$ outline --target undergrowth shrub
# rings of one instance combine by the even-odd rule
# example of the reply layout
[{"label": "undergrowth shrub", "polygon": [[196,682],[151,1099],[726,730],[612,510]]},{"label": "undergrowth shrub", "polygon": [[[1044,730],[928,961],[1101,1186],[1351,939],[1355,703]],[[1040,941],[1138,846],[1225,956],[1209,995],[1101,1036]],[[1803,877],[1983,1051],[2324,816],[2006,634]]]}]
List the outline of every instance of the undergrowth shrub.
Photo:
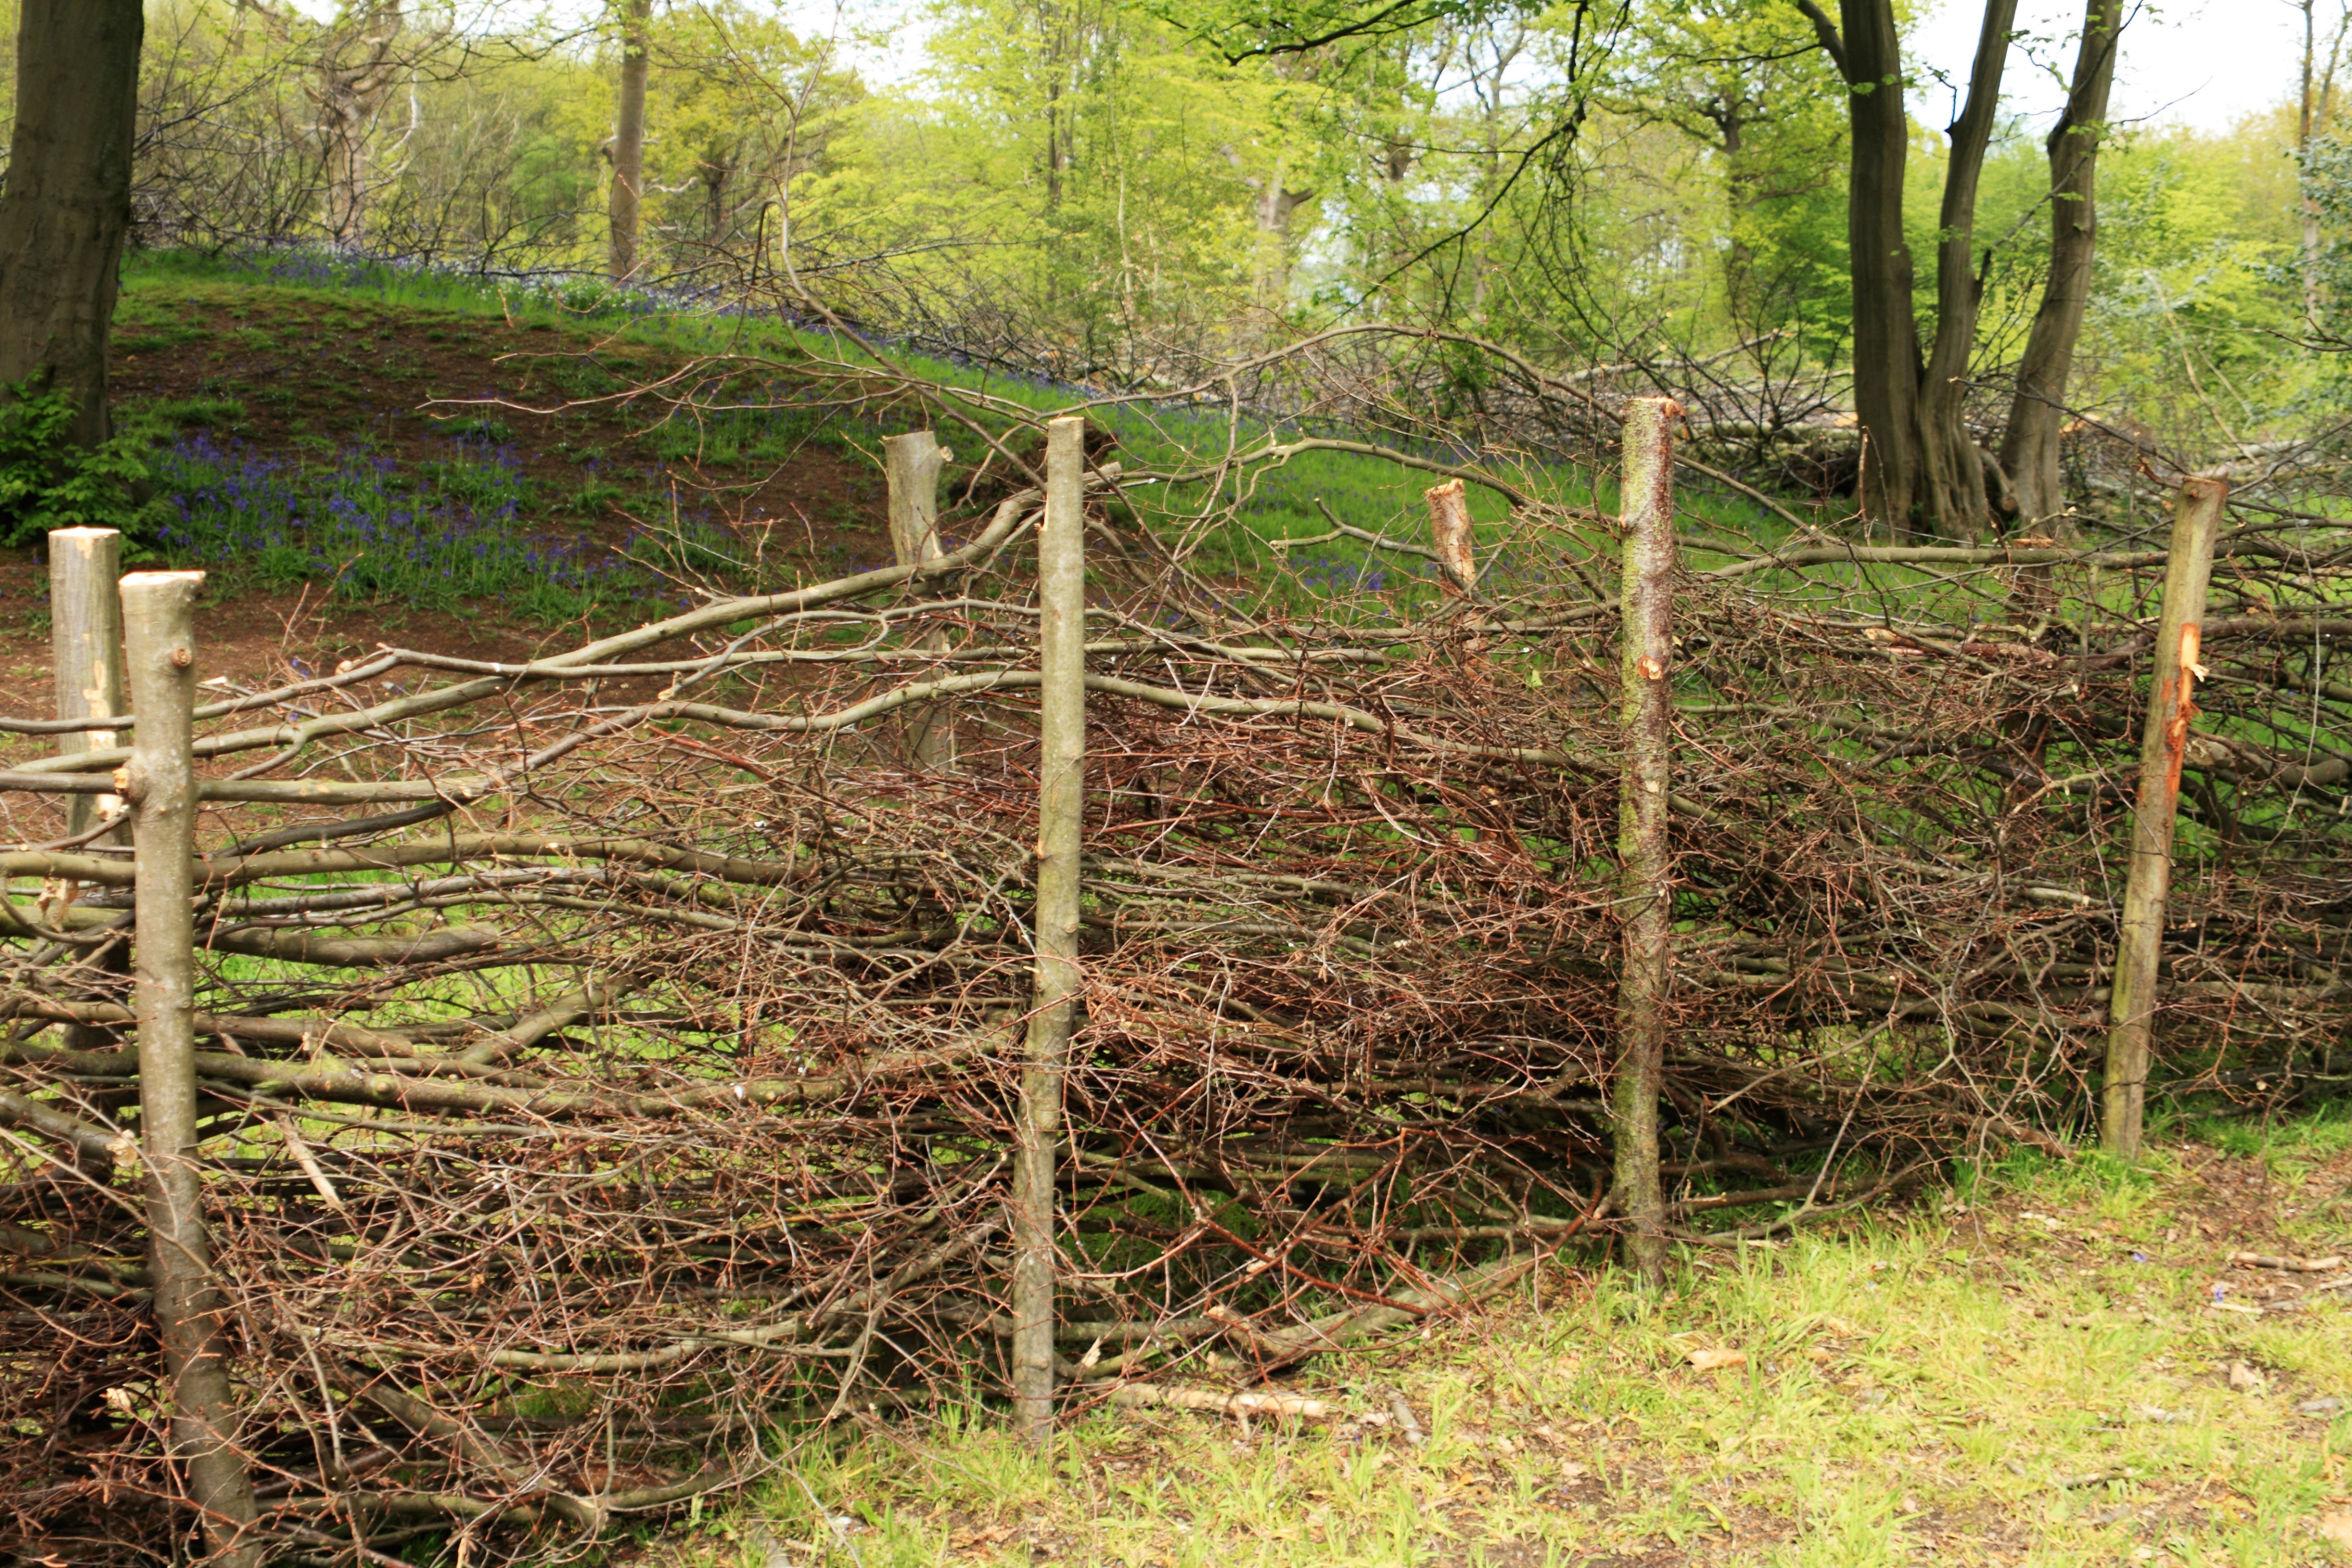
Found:
[{"label": "undergrowth shrub", "polygon": [[115,528],[135,543],[146,542],[160,519],[147,506],[146,437],[137,429],[126,430],[94,447],[78,445],[72,434],[78,410],[68,394],[26,381],[0,392],[0,543],[14,547],[30,542],[54,529],[82,526]]}]

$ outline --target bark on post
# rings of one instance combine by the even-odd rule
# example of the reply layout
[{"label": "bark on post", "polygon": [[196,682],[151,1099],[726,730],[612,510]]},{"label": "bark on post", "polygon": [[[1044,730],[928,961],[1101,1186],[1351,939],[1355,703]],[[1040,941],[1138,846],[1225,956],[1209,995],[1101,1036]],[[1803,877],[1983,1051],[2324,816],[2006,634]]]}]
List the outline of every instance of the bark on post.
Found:
[{"label": "bark on post", "polygon": [[[889,531],[897,563],[907,567],[940,558],[944,552],[937,532],[937,495],[940,472],[951,457],[929,431],[918,431],[883,438]],[[941,710],[928,705],[910,710],[905,724],[908,761],[928,771],[953,765],[954,735]],[[912,641],[909,647],[925,651],[945,652],[950,641],[943,632],[933,631]]]},{"label": "bark on post", "polygon": [[[75,528],[52,531],[47,534],[56,716],[61,720],[116,716],[128,712],[123,683],[121,616],[118,587],[121,535],[111,529]],[[79,795],[68,797],[68,830],[77,837],[122,808],[118,796]],[[65,1030],[71,1049],[109,1050],[120,1045],[120,1031],[106,1026],[74,1025]],[[117,745],[116,731],[92,730],[58,736],[58,752],[68,755]],[[117,943],[98,963],[107,972],[121,973],[127,968],[128,949]],[[118,846],[124,838],[119,826],[93,842]]]},{"label": "bark on post", "polygon": [[619,0],[622,52],[615,132],[613,147],[614,177],[608,199],[610,276],[616,284],[631,281],[636,272],[642,192],[645,120],[648,67],[646,31],[651,0]]},{"label": "bark on post", "polygon": [[214,1285],[197,1164],[194,1058],[193,873],[196,795],[190,730],[194,693],[193,606],[203,573],[137,573],[121,581],[128,683],[137,721],[128,774],[136,867],[135,999],[153,1308],[170,1385],[169,1443],[200,1516],[211,1561],[226,1568],[247,1568],[259,1562],[258,1544],[245,1538],[255,1518],[255,1501],[242,1456],[235,1446],[236,1423],[226,1364],[226,1310]]},{"label": "bark on post", "polygon": [[2140,1153],[2164,916],[2170,879],[2175,818],[2188,731],[2194,714],[2193,682],[2203,671],[2198,657],[2217,527],[2230,487],[2222,479],[2200,476],[2184,480],[2178,502],[2167,570],[2131,836],[2131,858],[2121,914],[2103,1090],[2102,1142],[2108,1151],[2128,1161]]},{"label": "bark on post", "polygon": [[1653,1282],[1663,1282],[1666,1260],[1658,1137],[1665,1026],[1664,1010],[1671,983],[1672,864],[1667,838],[1670,757],[1673,577],[1676,560],[1672,479],[1672,423],[1683,411],[1669,398],[1639,398],[1629,401],[1623,428],[1621,673],[1621,771],[1618,904],[1623,937],[1617,1012],[1618,1057],[1612,1091],[1612,1123],[1615,1159],[1614,1205],[1627,1226],[1628,1258]]},{"label": "bark on post", "polygon": [[1067,416],[1048,422],[1046,450],[1046,501],[1039,535],[1041,702],[1040,810],[1033,1006],[1028,1025],[1017,1119],[1012,1216],[1013,1248],[1012,1359],[1017,1428],[1031,1444],[1043,1447],[1053,1425],[1056,1163],[1065,1067],[1077,1000],[1080,858],[1084,803],[1084,419]]}]

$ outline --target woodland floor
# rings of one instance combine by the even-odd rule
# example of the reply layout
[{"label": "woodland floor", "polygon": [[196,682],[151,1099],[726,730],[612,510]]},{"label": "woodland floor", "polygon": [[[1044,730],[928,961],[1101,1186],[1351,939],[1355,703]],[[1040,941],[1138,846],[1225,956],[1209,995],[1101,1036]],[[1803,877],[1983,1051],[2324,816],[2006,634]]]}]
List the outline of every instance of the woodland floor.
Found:
[{"label": "woodland floor", "polygon": [[[131,416],[144,408],[230,452],[295,467],[329,465],[360,450],[405,467],[449,458],[468,421],[493,420],[532,498],[517,526],[550,544],[614,544],[674,508],[762,543],[775,574],[816,579],[889,560],[880,466],[841,425],[751,447],[699,442],[694,420],[657,395],[625,397],[624,390],[673,374],[688,357],[580,328],[370,300],[365,295],[133,276],[118,313],[111,375],[117,406]],[[583,641],[585,627],[527,617],[496,598],[432,608],[390,597],[327,596],[319,584],[273,590],[234,569],[215,569],[198,614],[199,664],[204,676],[264,683],[293,659],[347,657],[383,642],[468,658],[513,658]],[[0,551],[0,712],[41,714],[50,703],[47,574],[30,546]],[[668,390],[711,389],[707,377]]]},{"label": "woodland floor", "polygon": [[[2069,1165],[2014,1162],[1918,1205],[1780,1246],[1691,1254],[1663,1298],[1590,1269],[1553,1268],[1534,1289],[1416,1336],[1313,1363],[1286,1386],[1370,1418],[1295,1427],[1157,1410],[1101,1411],[1075,1421],[1047,1460],[1034,1459],[986,1417],[909,1426],[876,1420],[833,1455],[807,1448],[751,1502],[621,1553],[667,1568],[1067,1563],[1154,1565],[1412,1564],[1674,1568],[1704,1563],[1853,1568],[1907,1563],[2296,1565],[2352,1558],[2352,1268],[2313,1274],[2231,1266],[2235,1250],[2311,1258],[2352,1251],[2352,1123],[2338,1121],[2260,1132],[2225,1122],[2176,1139],[2137,1173],[2085,1155]],[[1428,1441],[1411,1447],[1384,1415],[1391,1391],[1409,1400]]]}]

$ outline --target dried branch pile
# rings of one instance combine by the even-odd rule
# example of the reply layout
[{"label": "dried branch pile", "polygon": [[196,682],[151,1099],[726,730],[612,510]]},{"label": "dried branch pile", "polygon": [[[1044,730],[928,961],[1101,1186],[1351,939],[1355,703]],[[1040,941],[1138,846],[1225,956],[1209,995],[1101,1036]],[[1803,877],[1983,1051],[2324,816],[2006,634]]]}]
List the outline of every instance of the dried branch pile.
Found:
[{"label": "dried branch pile", "polygon": [[[961,549],[925,563],[699,611],[523,668],[401,653],[200,712],[198,1153],[254,1518],[246,1535],[296,1558],[372,1561],[421,1532],[470,1531],[478,1551],[656,1508],[760,1474],[766,1424],[1003,1387],[1013,1112],[1031,983],[1037,814],[1036,630],[1023,494]],[[1606,1087],[1616,993],[1617,631],[1608,525],[1529,507],[1509,552],[1515,574],[1403,625],[1365,597],[1276,620],[1223,610],[1129,537],[1090,607],[1082,1013],[1066,1087],[1057,1370],[1072,1402],[1189,1369],[1268,1369],[1446,1306],[1573,1238],[1608,1234]],[[1981,552],[1874,563],[1826,542],[1681,574],[1670,829],[1676,882],[1664,1115],[1670,1224],[1687,1238],[1753,1237],[1906,1185],[1957,1155],[2071,1140],[2094,1108],[2158,556]],[[194,1528],[165,1448],[134,1126],[130,851],[66,829],[58,795],[11,794],[0,1118],[14,1153],[0,1203],[0,1476],[10,1534],[79,1558],[150,1552]],[[2210,620],[2158,1037],[2168,1076],[2290,1096],[2332,1083],[2346,1007],[2345,685],[2326,673],[2342,564],[2240,521],[2216,574],[2238,606]],[[119,751],[29,763],[0,783],[107,782]]]}]

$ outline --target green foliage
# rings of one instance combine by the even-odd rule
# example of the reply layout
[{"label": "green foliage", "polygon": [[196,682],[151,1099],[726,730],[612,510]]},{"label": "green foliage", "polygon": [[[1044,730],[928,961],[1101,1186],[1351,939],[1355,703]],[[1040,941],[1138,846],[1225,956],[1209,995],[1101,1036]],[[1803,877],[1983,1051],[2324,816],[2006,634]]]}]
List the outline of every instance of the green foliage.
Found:
[{"label": "green foliage", "polygon": [[145,533],[144,491],[149,479],[143,440],[136,432],[123,432],[93,447],[73,439],[79,409],[68,394],[27,381],[7,388],[0,400],[0,542],[13,547],[31,542],[51,530],[70,527],[114,527],[136,541]]},{"label": "green foliage", "polygon": [[2309,357],[2287,350],[2301,314],[2290,264],[2297,247],[2294,167],[2261,121],[2221,137],[2174,132],[2127,143],[2101,162],[2100,245],[2086,332],[2084,369],[2106,405],[2147,426],[2165,446],[2186,452],[2232,448],[2292,413],[2311,387]]},{"label": "green foliage", "polygon": [[[1680,308],[1695,342],[1726,328],[1747,336],[1784,329],[1799,330],[1823,357],[1842,344],[1849,321],[1843,180],[1845,112],[1837,78],[1804,17],[1791,5],[1759,6],[1736,0],[1703,0],[1696,4],[1642,4],[1633,8],[1629,26],[1603,67],[1595,96],[1615,121],[1671,128],[1695,203],[1674,210],[1675,228],[1717,266],[1687,269]],[[1630,164],[1637,150],[1629,144],[1616,160],[1593,165],[1588,185],[1656,183]],[[1611,226],[1620,202],[1597,203],[1591,222]]]}]

